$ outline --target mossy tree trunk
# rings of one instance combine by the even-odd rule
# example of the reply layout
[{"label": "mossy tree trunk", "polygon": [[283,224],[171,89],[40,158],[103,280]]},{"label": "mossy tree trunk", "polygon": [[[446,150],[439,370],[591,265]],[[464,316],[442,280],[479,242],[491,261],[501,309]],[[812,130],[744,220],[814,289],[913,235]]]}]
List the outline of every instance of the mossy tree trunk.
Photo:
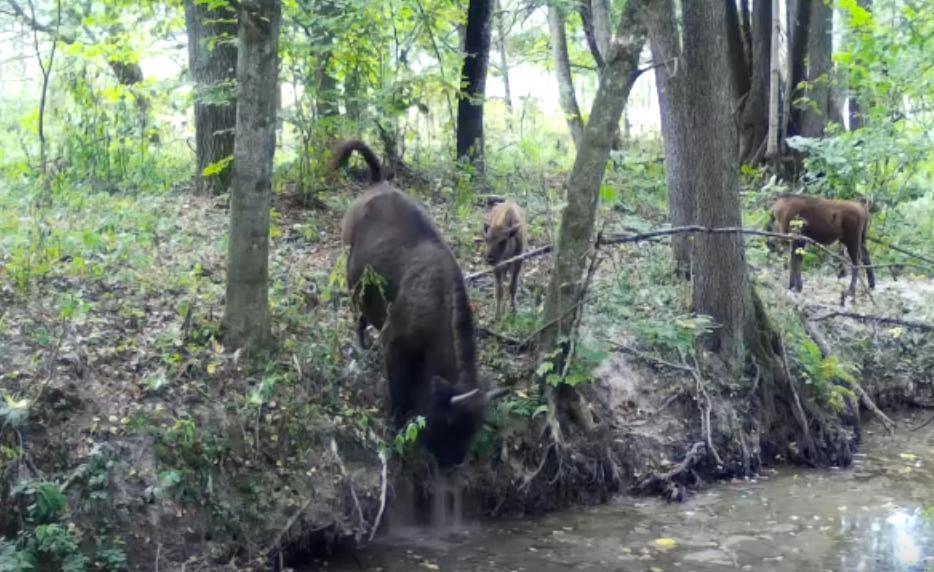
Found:
[{"label": "mossy tree trunk", "polygon": [[237,69],[237,118],[231,199],[226,297],[224,321],[228,345],[235,347],[255,348],[268,342],[270,338],[268,295],[268,248],[270,224],[270,207],[276,120],[278,81],[278,43],[281,14],[281,0],[256,0],[240,2],[239,53]]},{"label": "mossy tree trunk", "polygon": [[194,105],[196,164],[195,182],[197,191],[220,195],[228,190],[231,182],[232,168],[228,164],[213,175],[204,176],[205,168],[217,164],[233,155],[236,121],[236,103],[235,90],[237,59],[237,31],[236,14],[233,8],[222,6],[212,9],[208,4],[190,0],[185,0],[184,6],[188,44],[189,67],[195,87],[195,101]]},{"label": "mossy tree trunk", "polygon": [[646,14],[651,0],[632,0],[628,3],[619,25],[617,35],[610,48],[604,70],[567,185],[567,203],[562,213],[556,246],[555,262],[545,303],[544,321],[552,324],[542,332],[542,348],[548,351],[555,346],[562,335],[567,333],[573,318],[571,310],[576,305],[582,283],[585,265],[592,248],[594,228],[599,191],[609,157],[612,141],[630,91],[637,76],[637,66],[646,38]]}]

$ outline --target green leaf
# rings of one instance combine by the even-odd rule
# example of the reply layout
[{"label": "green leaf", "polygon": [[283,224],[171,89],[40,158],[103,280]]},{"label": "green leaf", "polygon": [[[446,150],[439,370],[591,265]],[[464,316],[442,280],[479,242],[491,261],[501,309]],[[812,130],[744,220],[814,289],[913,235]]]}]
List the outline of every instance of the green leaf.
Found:
[{"label": "green leaf", "polygon": [[232,163],[234,159],[233,155],[231,155],[208,165],[202,170],[202,176],[209,177],[217,175],[221,173]]}]

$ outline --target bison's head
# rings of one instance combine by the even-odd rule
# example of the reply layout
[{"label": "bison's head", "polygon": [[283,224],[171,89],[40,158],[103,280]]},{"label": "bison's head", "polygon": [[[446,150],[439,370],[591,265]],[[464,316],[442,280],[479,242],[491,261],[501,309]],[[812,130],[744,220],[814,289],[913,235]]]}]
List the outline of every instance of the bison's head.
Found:
[{"label": "bison's head", "polygon": [[432,405],[426,420],[426,425],[421,434],[424,445],[435,458],[441,467],[449,467],[462,463],[465,459],[473,438],[481,425],[489,402],[506,394],[506,389],[495,389],[484,393],[478,388],[465,390],[456,386],[440,377],[436,376],[432,379]]},{"label": "bison's head", "polygon": [[[785,243],[780,238],[769,236],[766,239],[766,245],[769,252],[773,254],[781,254]],[[765,229],[768,232],[777,233],[781,232],[775,216],[774,212],[771,212]]]},{"label": "bison's head", "polygon": [[485,260],[489,264],[494,265],[503,261],[511,240],[515,238],[521,227],[519,224],[508,226],[494,224],[484,223],[483,232],[486,248]]}]

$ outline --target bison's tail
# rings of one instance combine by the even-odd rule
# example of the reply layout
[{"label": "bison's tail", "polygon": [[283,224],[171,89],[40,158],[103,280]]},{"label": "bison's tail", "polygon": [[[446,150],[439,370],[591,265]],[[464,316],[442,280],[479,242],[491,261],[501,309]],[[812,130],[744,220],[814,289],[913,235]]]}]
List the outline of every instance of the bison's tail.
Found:
[{"label": "bison's tail", "polygon": [[451,304],[453,345],[460,380],[468,387],[476,387],[477,383],[476,374],[476,344],[473,319],[465,284],[463,279],[459,274],[454,281]]},{"label": "bison's tail", "polygon": [[378,183],[384,179],[379,159],[376,154],[367,144],[360,140],[347,140],[335,144],[332,149],[332,156],[328,168],[330,172],[346,164],[349,157],[354,151],[358,152],[362,157],[366,163],[370,171],[371,183]]}]

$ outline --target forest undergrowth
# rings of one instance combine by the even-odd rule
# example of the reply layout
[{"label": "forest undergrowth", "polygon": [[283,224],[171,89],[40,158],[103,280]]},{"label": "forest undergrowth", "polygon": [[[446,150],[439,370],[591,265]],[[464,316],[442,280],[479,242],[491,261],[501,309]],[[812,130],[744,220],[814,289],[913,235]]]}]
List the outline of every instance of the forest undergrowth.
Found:
[{"label": "forest undergrowth", "polygon": [[[69,191],[38,207],[27,189],[5,187],[0,195],[3,261],[0,327],[0,447],[0,532],[27,537],[35,552],[63,563],[92,561],[101,570],[156,560],[191,570],[265,565],[292,556],[318,555],[371,538],[394,497],[394,482],[415,475],[426,485],[420,496],[430,496],[429,466],[414,446],[416,423],[396,435],[388,426],[378,350],[364,352],[355,345],[338,228],[344,207],[360,189],[357,184],[330,182],[343,188],[315,208],[288,191],[276,195],[271,236],[270,295],[276,350],[248,358],[225,348],[218,330],[224,302],[226,201],[178,189],[134,195]],[[526,262],[517,312],[495,322],[489,275],[470,281],[481,347],[481,374],[512,392],[491,413],[462,475],[474,514],[495,515],[537,512],[576,502],[600,502],[619,492],[655,492],[678,500],[703,479],[749,475],[766,463],[816,463],[799,425],[763,426],[762,401],[743,399],[761,390],[755,375],[737,380],[700,365],[694,340],[711,327],[708,319],[689,314],[690,286],[671,276],[670,249],[664,241],[605,248],[588,292],[573,361],[563,380],[579,388],[596,425],[590,433],[565,431],[560,439],[545,439],[551,428],[543,389],[554,377],[532,352],[550,267],[549,254]],[[841,423],[858,411],[858,384],[882,406],[929,405],[934,397],[934,347],[923,331],[835,316],[842,288],[829,257],[809,256],[803,295],[786,294],[784,261],[768,254],[763,243],[749,240],[748,255],[759,296],[781,332],[788,373],[810,414],[832,417],[834,436],[813,435],[840,449],[832,461],[845,464],[858,440],[858,424]],[[602,232],[640,232],[664,225],[664,192],[652,145],[616,167],[601,194]],[[487,197],[458,192],[461,183],[423,176],[414,184],[399,182],[428,204],[468,276],[485,269],[478,240]],[[871,297],[863,292],[847,312],[932,322],[934,283],[908,268],[891,268]],[[560,175],[513,172],[492,185],[514,189],[530,220],[530,248],[548,244],[560,193]],[[11,544],[0,544],[0,562],[22,556]],[[750,225],[762,214],[750,203]],[[805,421],[813,432],[827,428]]]}]

